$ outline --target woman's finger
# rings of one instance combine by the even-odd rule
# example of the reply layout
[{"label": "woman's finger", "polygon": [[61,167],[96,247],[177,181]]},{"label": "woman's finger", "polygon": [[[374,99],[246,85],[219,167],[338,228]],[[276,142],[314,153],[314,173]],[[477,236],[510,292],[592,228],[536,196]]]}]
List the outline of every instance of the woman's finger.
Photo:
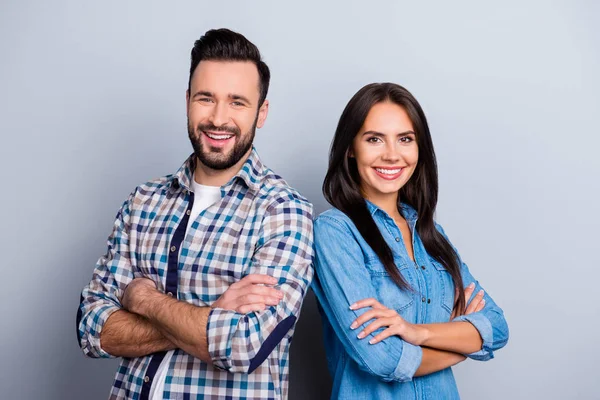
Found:
[{"label": "woman's finger", "polygon": [[355,329],[372,319],[383,317],[391,317],[389,310],[376,309],[372,309],[367,311],[354,320],[350,327],[351,329]]},{"label": "woman's finger", "polygon": [[485,299],[482,299],[480,303],[479,304],[479,305],[475,311],[476,312],[482,311],[484,309],[485,305]]},{"label": "woman's finger", "polygon": [[382,327],[388,327],[399,321],[394,318],[388,317],[383,317],[377,319],[366,326],[366,328],[360,332],[357,336],[359,339],[363,339],[378,329]]},{"label": "woman's finger", "polygon": [[476,312],[476,310],[480,304],[480,303],[483,299],[484,295],[484,291],[480,290],[473,298],[469,304],[465,312],[465,314],[470,314],[474,312]]},{"label": "woman's finger", "polygon": [[396,326],[389,327],[391,328],[386,329],[378,334],[373,338],[369,341],[369,344],[375,344],[389,337],[396,335]]},{"label": "woman's finger", "polygon": [[[467,306],[470,302],[471,297],[475,288],[475,284],[472,282],[465,288],[464,292],[466,305],[467,303]],[[466,310],[467,307],[465,307],[465,312]]]},{"label": "woman's finger", "polygon": [[367,298],[358,301],[351,305],[350,308],[351,310],[355,310],[371,306],[369,307],[380,309],[385,309],[386,307],[384,306],[375,299],[373,298]]}]

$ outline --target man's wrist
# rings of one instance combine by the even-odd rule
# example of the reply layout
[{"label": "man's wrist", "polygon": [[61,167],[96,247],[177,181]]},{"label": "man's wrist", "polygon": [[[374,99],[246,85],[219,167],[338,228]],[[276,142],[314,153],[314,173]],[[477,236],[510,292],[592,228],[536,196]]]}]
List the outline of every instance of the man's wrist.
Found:
[{"label": "man's wrist", "polygon": [[138,291],[135,295],[135,300],[132,305],[130,311],[148,319],[151,317],[150,313],[155,307],[156,301],[158,301],[163,297],[168,297],[168,296],[161,294],[156,288],[152,288],[148,286],[145,286],[137,288]]}]

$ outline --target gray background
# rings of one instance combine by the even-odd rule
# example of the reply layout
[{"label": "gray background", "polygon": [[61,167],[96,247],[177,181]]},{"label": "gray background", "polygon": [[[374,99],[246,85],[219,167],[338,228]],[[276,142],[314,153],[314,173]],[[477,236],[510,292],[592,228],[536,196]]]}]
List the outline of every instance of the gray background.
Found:
[{"label": "gray background", "polygon": [[[117,361],[83,359],[75,339],[75,316],[80,290],[90,278],[94,264],[103,251],[117,209],[136,184],[174,171],[191,151],[185,128],[185,100],[190,46],[206,29],[225,26],[241,32],[258,45],[272,70],[271,109],[266,126],[257,133],[256,145],[266,163],[313,201],[319,213],[327,207],[320,193],[330,141],[342,108],[359,87],[373,81],[393,81],[408,87],[420,101],[428,117],[437,150],[441,184],[438,218],[478,278],[505,311],[511,330],[510,344],[490,363],[465,362],[454,369],[463,399],[598,399],[599,262],[597,258],[599,174],[600,47],[599,2],[555,2],[443,2],[418,5],[406,2],[249,2],[102,2],[100,6],[59,0],[49,2],[3,1],[0,10],[0,111],[2,194],[0,337],[0,396],[4,399],[106,399]],[[292,348],[291,399],[327,399],[329,388],[314,297],[308,296]]]}]

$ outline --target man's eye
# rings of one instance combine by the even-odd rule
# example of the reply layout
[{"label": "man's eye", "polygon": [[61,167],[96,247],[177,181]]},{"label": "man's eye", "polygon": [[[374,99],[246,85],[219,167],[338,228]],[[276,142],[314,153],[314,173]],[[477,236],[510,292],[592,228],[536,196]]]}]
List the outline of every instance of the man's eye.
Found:
[{"label": "man's eye", "polygon": [[202,102],[212,102],[212,99],[208,98],[200,98],[199,101]]},{"label": "man's eye", "polygon": [[239,107],[239,106],[243,106],[244,104],[242,102],[236,101],[231,103],[233,104],[232,105]]}]

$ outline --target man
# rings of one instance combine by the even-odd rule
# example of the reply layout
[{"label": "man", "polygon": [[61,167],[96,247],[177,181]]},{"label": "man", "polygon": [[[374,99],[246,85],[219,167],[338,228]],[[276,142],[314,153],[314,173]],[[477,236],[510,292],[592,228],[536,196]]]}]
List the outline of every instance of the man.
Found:
[{"label": "man", "polygon": [[84,354],[90,357],[123,357],[115,377],[110,398],[160,399],[164,398],[245,399],[287,399],[289,346],[304,296],[312,278],[312,205],[264,165],[252,145],[256,128],[262,128],[267,116],[269,103],[266,99],[270,73],[257,48],[242,35],[225,29],[210,30],[196,42],[192,50],[187,102],[188,130],[194,153],[176,173],[138,186],[121,207],[108,242],[108,253],[98,261],[91,282],[83,290],[77,318],[78,338]]}]

